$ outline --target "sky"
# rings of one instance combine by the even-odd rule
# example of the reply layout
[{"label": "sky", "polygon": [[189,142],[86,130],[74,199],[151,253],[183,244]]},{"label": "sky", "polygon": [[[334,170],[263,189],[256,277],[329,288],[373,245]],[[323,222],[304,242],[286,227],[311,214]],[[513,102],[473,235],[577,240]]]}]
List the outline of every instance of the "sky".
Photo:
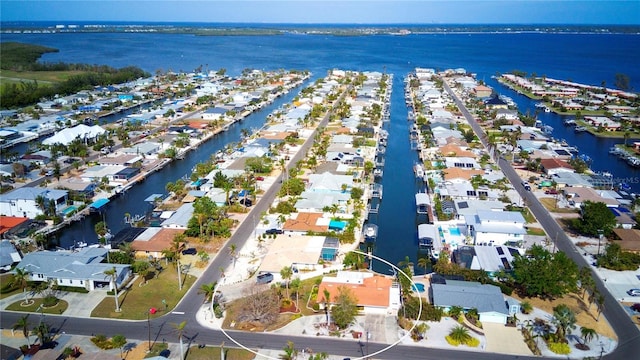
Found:
[{"label": "sky", "polygon": [[257,0],[89,0],[0,0],[0,21],[23,21],[98,22],[102,21],[153,22],[211,22],[240,23],[288,23],[311,24],[316,23],[349,24],[527,24],[640,25],[640,0],[336,0],[291,0],[285,1]]}]

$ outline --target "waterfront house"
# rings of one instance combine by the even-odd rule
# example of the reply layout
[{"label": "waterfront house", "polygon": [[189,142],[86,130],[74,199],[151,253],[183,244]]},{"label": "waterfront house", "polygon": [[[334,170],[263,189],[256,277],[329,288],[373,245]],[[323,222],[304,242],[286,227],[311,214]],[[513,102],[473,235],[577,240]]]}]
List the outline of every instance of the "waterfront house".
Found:
[{"label": "waterfront house", "polygon": [[202,113],[201,118],[207,120],[217,120],[223,117],[228,111],[228,109],[221,107],[211,107],[213,108],[209,108]]},{"label": "waterfront house", "polygon": [[131,247],[135,252],[135,257],[140,258],[151,258],[160,259],[165,258],[161,251],[171,248],[172,242],[176,235],[184,233],[184,230],[180,229],[176,229],[156,227],[150,227],[145,230],[134,239],[131,243]]},{"label": "waterfront house", "polygon": [[325,260],[333,260],[338,249],[338,244],[337,239],[323,236],[308,236],[301,234],[287,234],[277,234],[269,246],[268,251],[260,263],[259,268],[259,272],[269,272],[279,275],[279,272],[285,267],[292,267],[296,272],[303,271],[308,274],[312,271],[320,270],[324,267],[318,262],[326,256]]},{"label": "waterfront house", "polygon": [[483,99],[484,98],[488,98],[492,95],[493,89],[484,85],[477,85],[479,86],[475,86],[472,90],[472,93],[475,97]]},{"label": "waterfront house", "polygon": [[486,272],[491,276],[498,271],[508,271],[512,270],[512,263],[515,255],[520,254],[524,255],[524,249],[521,251],[515,248],[504,246],[463,246],[457,248],[452,255],[453,261],[463,268],[467,268],[473,270],[482,270]]},{"label": "waterfront house", "polygon": [[161,226],[165,228],[180,229],[185,230],[187,229],[189,220],[192,218],[194,209],[193,208],[193,203],[185,203],[177,209],[170,217],[161,223]]},{"label": "waterfront house", "polygon": [[42,141],[43,145],[51,145],[55,144],[68,145],[76,139],[80,139],[84,142],[94,140],[99,136],[104,134],[107,132],[103,128],[97,125],[91,126],[81,124],[71,128],[66,128],[58,132],[54,135]]},{"label": "waterfront house", "polygon": [[465,223],[473,240],[474,245],[494,245],[517,244],[524,240],[524,236],[526,233],[525,224],[525,220],[521,213],[516,211],[498,211],[478,210],[475,216],[465,216]]},{"label": "waterfront house", "polygon": [[585,121],[596,128],[600,128],[605,131],[619,131],[622,127],[620,123],[609,118],[604,116],[585,116],[584,119]]},{"label": "waterfront house", "polygon": [[474,169],[482,169],[476,160],[474,154],[474,157],[455,157],[445,156],[444,160],[445,162],[445,166],[448,168]]},{"label": "waterfront house", "polygon": [[[353,187],[353,177],[348,175],[337,175],[325,172],[320,174],[313,174],[309,175],[309,184],[308,191],[324,193],[339,193],[346,192]],[[342,188],[345,187],[347,191]]]},{"label": "waterfront house", "polygon": [[11,238],[17,234],[23,233],[29,230],[29,227],[32,223],[29,218],[25,217],[7,216],[0,216],[0,238]]},{"label": "waterfront house", "polygon": [[552,180],[556,183],[558,188],[569,187],[592,187],[592,185],[589,181],[586,175],[573,172],[558,172],[552,176]]},{"label": "waterfront house", "polygon": [[561,172],[575,172],[574,168],[567,162],[563,160],[555,158],[548,158],[546,159],[541,159],[540,163],[542,170],[542,172],[550,176],[556,175]]},{"label": "waterfront house", "polygon": [[147,141],[136,144],[129,147],[118,150],[121,153],[127,155],[141,155],[148,156],[155,155],[161,150],[161,145],[156,142]]},{"label": "waterfront house", "polygon": [[70,177],[68,178],[61,178],[58,182],[54,184],[50,184],[48,187],[52,189],[54,185],[57,189],[67,190],[71,195],[80,197],[86,199],[90,199],[94,196],[94,192],[96,187],[96,183],[94,182],[85,181],[77,177]]},{"label": "waterfront house", "polygon": [[495,118],[498,119],[502,119],[510,121],[514,121],[519,119],[518,111],[517,110],[507,109],[497,109]]},{"label": "waterfront house", "polygon": [[455,211],[456,215],[459,220],[464,221],[466,217],[472,217],[476,215],[478,211],[503,211],[506,204],[500,201],[496,200],[465,199],[467,200],[458,200],[454,201]]},{"label": "waterfront house", "polygon": [[109,185],[114,186],[121,185],[121,182],[115,182],[115,177],[117,173],[126,168],[126,166],[120,165],[95,165],[83,170],[85,171],[79,175],[84,181],[91,182],[95,182],[100,183],[104,179],[106,179]]},{"label": "waterfront house", "polygon": [[[20,262],[22,258],[19,252],[11,241],[4,239],[0,241],[0,272],[3,272],[11,270],[12,266]],[[5,221],[5,216],[0,220]],[[4,232],[0,232],[0,235],[4,234]],[[0,226],[4,227],[4,225],[0,225]],[[1,231],[5,229],[0,229]]]},{"label": "waterfront house", "polygon": [[[301,194],[295,204],[295,208],[300,212],[323,212],[325,207],[330,207],[336,203],[340,209],[338,214],[344,215],[347,203],[351,197],[349,192],[316,192],[307,190],[302,193]],[[348,217],[352,217],[350,213]]]},{"label": "waterfront house", "polygon": [[28,271],[30,275],[30,281],[39,282],[55,281],[57,285],[62,286],[81,288],[91,291],[99,289],[113,290],[111,283],[111,277],[103,273],[108,270],[116,269],[116,287],[120,287],[131,274],[130,265],[102,263],[108,253],[105,248],[89,247],[74,251],[37,251],[26,254],[16,267]]},{"label": "waterfront house", "polygon": [[509,308],[499,287],[492,285],[475,282],[460,281],[454,280],[446,280],[445,284],[432,283],[430,290],[431,303],[435,306],[443,309],[447,311],[454,306],[461,307],[465,312],[472,309],[477,309],[479,316],[479,321],[491,323],[506,324],[507,319],[510,314]]},{"label": "waterfront house", "polygon": [[49,204],[54,204],[55,208],[54,210],[56,214],[67,205],[68,191],[63,190],[29,187],[22,187],[0,195],[0,215],[26,217],[33,219],[43,214],[43,209],[37,204],[40,198],[44,199],[44,206],[49,206]]},{"label": "waterfront house", "polygon": [[508,109],[508,104],[503,100],[496,96],[489,99],[484,102],[486,108],[490,110],[504,109]]},{"label": "waterfront house", "polygon": [[605,203],[607,207],[617,208],[621,204],[618,200],[614,198],[601,196],[599,191],[589,187],[562,187],[562,193],[569,199],[573,202],[575,208],[580,208],[585,201],[598,202]]},{"label": "waterfront house", "polygon": [[[323,303],[327,300],[331,304],[335,303],[336,299],[341,287],[347,288],[354,296],[357,300],[357,305],[363,308],[365,313],[370,313],[385,314],[389,311],[396,312],[400,307],[400,288],[393,278],[386,276],[382,276],[369,272],[340,271],[334,276],[324,276],[318,290],[318,302]],[[329,300],[324,298],[324,294],[325,290],[329,292]]]},{"label": "waterfront house", "polygon": [[326,232],[329,228],[330,218],[323,217],[324,214],[320,212],[300,212],[296,214],[291,214],[283,226],[283,230],[303,234],[309,231],[316,232]]},{"label": "waterfront house", "polygon": [[438,184],[435,190],[442,200],[454,200],[459,199],[463,200],[472,199],[485,199],[494,200],[500,197],[499,192],[486,186],[480,186],[476,188],[468,181],[445,181]]}]

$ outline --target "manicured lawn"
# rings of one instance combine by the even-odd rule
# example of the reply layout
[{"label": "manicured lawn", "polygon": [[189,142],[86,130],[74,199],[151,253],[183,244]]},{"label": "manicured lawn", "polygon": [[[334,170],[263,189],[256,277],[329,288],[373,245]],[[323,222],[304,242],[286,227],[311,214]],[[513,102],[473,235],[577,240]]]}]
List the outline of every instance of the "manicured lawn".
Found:
[{"label": "manicured lawn", "polygon": [[15,289],[11,290],[11,283],[13,280],[13,275],[9,273],[5,273],[5,274],[0,275],[0,289],[2,289],[7,292],[0,293],[0,299],[3,299],[9,296],[11,296],[18,293],[22,291],[21,289],[16,287]]},{"label": "manicured lawn", "polygon": [[[39,307],[42,303],[43,299],[41,298],[34,298],[29,300],[30,304],[26,306],[22,305],[24,299],[19,300],[7,306],[6,310],[15,311],[30,312],[34,312],[40,313]],[[68,303],[63,300],[59,300],[58,304],[52,307],[43,309],[42,312],[46,314],[63,314],[68,307]]]},{"label": "manicured lawn", "polygon": [[556,207],[557,202],[554,198],[548,197],[541,197],[543,198],[539,198],[539,200],[544,207],[549,211],[557,213],[576,213],[579,211],[576,209],[564,208],[560,208]]},{"label": "manicured lawn", "polygon": [[[221,359],[220,354],[220,347],[209,347],[199,348],[196,346],[191,346],[186,354],[185,359],[190,360],[216,360]],[[241,349],[226,349],[225,351],[226,355],[225,359],[243,360],[247,360],[254,359],[255,355],[248,351]]]},{"label": "manicured lawn", "polygon": [[121,312],[115,312],[115,302],[113,296],[109,296],[102,301],[91,313],[91,317],[117,318],[137,320],[143,320],[147,318],[147,313],[149,309],[154,307],[159,310],[155,315],[151,315],[152,318],[162,315],[165,311],[165,307],[162,301],[164,299],[167,306],[167,312],[173,309],[191,286],[192,286],[196,279],[193,275],[183,276],[183,286],[182,290],[178,290],[177,272],[173,266],[169,265],[160,273],[158,278],[150,279],[145,286],[140,286],[143,279],[139,278],[131,284],[129,290],[121,291],[119,298],[120,300]]},{"label": "manicured lawn", "polygon": [[21,80],[28,81],[35,80],[42,84],[47,83],[55,83],[65,81],[70,77],[76,75],[86,73],[83,71],[28,71],[20,72],[8,70],[0,70],[0,77],[3,81],[7,80],[11,80],[18,82]]},{"label": "manicured lawn", "polygon": [[527,229],[527,233],[528,235],[545,236],[546,234],[544,230],[540,228],[530,227],[528,228]]}]

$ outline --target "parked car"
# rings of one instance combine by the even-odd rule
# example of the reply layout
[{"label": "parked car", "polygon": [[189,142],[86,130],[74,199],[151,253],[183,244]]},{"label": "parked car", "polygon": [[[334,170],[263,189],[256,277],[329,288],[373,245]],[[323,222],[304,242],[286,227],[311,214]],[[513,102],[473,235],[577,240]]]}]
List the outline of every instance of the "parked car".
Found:
[{"label": "parked car", "polygon": [[264,177],[260,176],[258,176],[257,178],[256,176],[256,181],[264,181]]},{"label": "parked car", "polygon": [[633,296],[640,296],[640,289],[629,289],[627,292],[628,295]]},{"label": "parked car", "polygon": [[267,229],[265,233],[269,235],[276,234],[283,234],[284,232],[283,230],[279,229],[271,228],[273,229]]},{"label": "parked car", "polygon": [[546,191],[545,189],[545,194],[557,195],[558,193],[559,192],[555,189],[547,189]]},{"label": "parked car", "polygon": [[247,198],[241,198],[239,202],[240,204],[245,206],[247,207],[251,207],[252,205],[252,200]]},{"label": "parked car", "polygon": [[196,255],[197,253],[197,252],[196,248],[188,248],[182,251],[183,256],[184,255]]},{"label": "parked car", "polygon": [[640,312],[640,303],[634,303],[630,308],[634,311],[636,312]]},{"label": "parked car", "polygon": [[270,283],[273,279],[274,277],[272,273],[268,272],[267,273],[263,273],[258,275],[257,278],[257,283],[260,284],[266,284]]}]

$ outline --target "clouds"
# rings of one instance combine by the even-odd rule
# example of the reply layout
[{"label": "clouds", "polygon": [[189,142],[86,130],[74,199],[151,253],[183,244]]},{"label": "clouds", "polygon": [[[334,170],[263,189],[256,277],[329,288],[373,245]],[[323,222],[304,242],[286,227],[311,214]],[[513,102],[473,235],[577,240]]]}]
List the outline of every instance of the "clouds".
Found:
[{"label": "clouds", "polygon": [[1,21],[114,21],[180,22],[285,23],[340,23],[385,24],[403,23],[422,24],[640,24],[640,1],[634,0],[509,0],[478,1],[466,0],[349,0],[345,1],[305,0],[274,1],[270,0],[201,0],[195,1],[155,0],[86,0],[82,1],[72,0],[2,0],[0,4]]}]

